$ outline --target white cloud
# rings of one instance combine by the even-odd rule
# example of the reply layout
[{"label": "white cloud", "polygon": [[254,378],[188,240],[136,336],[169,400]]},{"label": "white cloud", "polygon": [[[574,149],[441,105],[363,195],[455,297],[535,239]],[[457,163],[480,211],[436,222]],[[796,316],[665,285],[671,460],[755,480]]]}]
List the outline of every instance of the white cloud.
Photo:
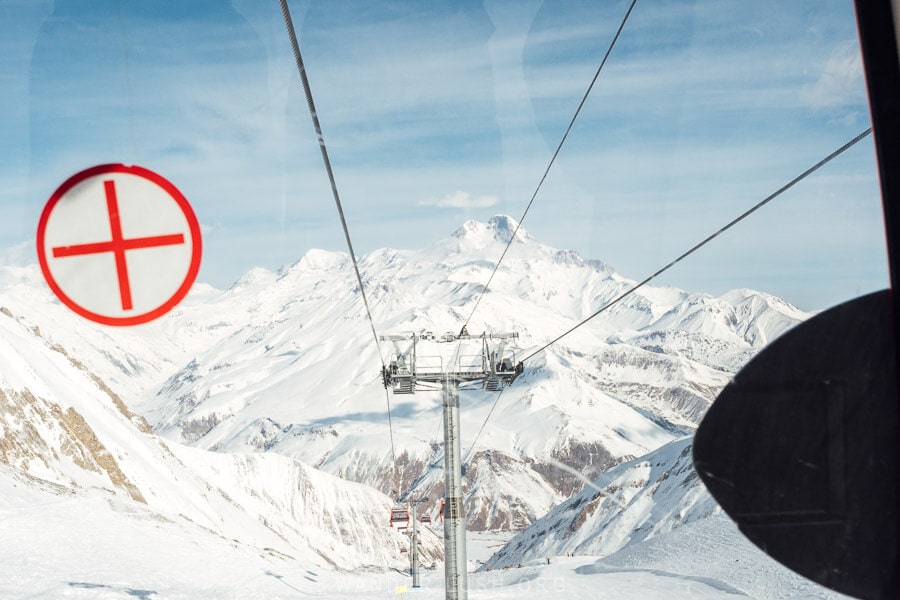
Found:
[{"label": "white cloud", "polygon": [[455,191],[441,198],[432,198],[419,202],[419,206],[429,206],[447,208],[484,208],[493,206],[499,203],[499,199],[494,196],[483,196],[473,197],[470,193],[462,191]]},{"label": "white cloud", "polygon": [[835,108],[864,101],[864,84],[862,63],[858,45],[852,41],[840,45],[834,49],[824,64],[822,71],[816,82],[806,87],[802,93],[802,99],[815,109]]},{"label": "white cloud", "polygon": [[[791,3],[724,3],[719,0],[698,0],[633,15],[541,192],[526,225],[540,241],[606,260],[630,276],[647,272],[775,188],[852,134],[866,117],[860,60],[853,39],[852,8],[820,11],[810,24],[806,10]],[[144,21],[128,20],[131,97],[119,62],[101,62],[75,73],[62,62],[30,61],[36,28],[14,43],[0,34],[0,48],[11,50],[17,82],[1,100],[0,129],[11,132],[1,143],[0,246],[31,236],[43,202],[55,186],[78,168],[112,160],[142,164],[165,174],[188,197],[202,222],[206,245],[202,278],[227,287],[253,265],[274,268],[296,260],[309,247],[344,250],[343,239],[279,11],[250,0],[235,0],[261,39],[232,24],[210,22],[200,37],[190,35],[194,22],[164,21],[147,31]],[[320,117],[357,252],[363,254],[394,240],[388,232],[402,226],[404,248],[424,247],[452,230],[447,213],[492,211],[505,202],[513,214],[524,207],[622,15],[603,3],[582,3],[586,13],[544,5],[527,28],[521,10],[498,6],[495,28],[448,27],[446,19],[389,12],[386,21],[325,19],[304,28],[296,15]],[[865,163],[845,157],[833,165],[873,181],[871,154]],[[43,92],[24,85],[44,68]],[[827,247],[815,241],[816,263],[828,264]],[[766,232],[758,217],[738,231]],[[157,48],[159,35],[186,43]],[[869,198],[870,186],[843,194]],[[859,250],[860,265],[880,262]],[[246,45],[232,45],[231,34],[241,32]],[[810,109],[829,113],[822,119],[808,119]],[[702,273],[702,260],[693,257],[690,268]],[[798,283],[802,293],[815,282]],[[651,240],[636,248],[634,238]]]}]

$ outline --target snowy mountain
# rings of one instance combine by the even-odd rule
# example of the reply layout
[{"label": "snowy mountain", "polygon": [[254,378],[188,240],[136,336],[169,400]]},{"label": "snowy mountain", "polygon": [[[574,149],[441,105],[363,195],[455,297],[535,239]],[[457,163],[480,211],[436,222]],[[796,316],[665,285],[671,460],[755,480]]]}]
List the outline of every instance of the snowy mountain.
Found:
[{"label": "snowy mountain", "polygon": [[[381,360],[398,349],[386,341],[375,347],[347,254],[314,250],[281,271],[253,270],[225,292],[199,286],[179,308],[157,322],[126,330],[95,327],[72,316],[49,299],[34,270],[5,268],[0,301],[99,376],[161,435],[170,440],[220,452],[262,452],[286,455],[342,478],[365,483],[388,493],[410,489],[436,499],[442,492],[442,437],[439,393],[387,397],[380,381]],[[738,289],[719,298],[647,285],[525,364],[525,373],[502,393],[466,392],[461,395],[463,450],[469,457],[465,480],[470,529],[522,529],[608,468],[652,451],[692,430],[717,392],[737,369],[763,345],[808,315],[769,295]],[[487,223],[469,221],[447,238],[422,251],[379,249],[359,260],[378,334],[457,331],[471,312],[496,261],[517,224],[499,215]],[[468,325],[469,331],[518,331],[516,357],[523,357],[587,317],[634,284],[604,264],[543,245],[522,228]],[[497,405],[474,449],[472,443],[496,399]],[[388,429],[387,402],[391,401],[393,437]]]},{"label": "snowy mountain", "polygon": [[[334,478],[290,458],[273,454],[238,455],[215,453],[184,447],[154,435],[144,418],[137,415],[97,376],[60,346],[51,344],[36,330],[25,325],[7,307],[0,315],[0,486],[9,491],[2,509],[17,518],[33,504],[62,504],[102,513],[104,503],[108,518],[140,527],[139,523],[165,523],[192,532],[189,536],[230,540],[247,551],[275,557],[290,556],[316,565],[339,569],[404,568],[406,562],[399,550],[408,541],[387,523],[392,501],[372,488]],[[434,534],[423,539],[423,554],[432,562],[441,556],[441,542]],[[41,535],[64,545],[77,531],[63,524]],[[101,551],[114,556],[114,547],[105,547]],[[101,543],[116,544],[117,540],[104,538]]]},{"label": "snowy mountain", "polygon": [[516,536],[486,563],[485,568],[500,568],[528,562],[537,558],[569,554],[607,556],[629,544],[648,540],[722,511],[700,482],[692,465],[690,437],[670,443],[647,455],[614,467]]},{"label": "snowy mountain", "polygon": [[[361,588],[394,590],[383,569],[405,570],[407,539],[387,526],[386,516],[396,493],[411,489],[433,501],[425,506],[436,528],[423,530],[423,557],[426,564],[440,560],[441,541],[436,501],[443,494],[443,450],[439,392],[389,396],[381,384],[381,361],[406,343],[382,340],[376,348],[347,254],[313,251],[278,272],[255,268],[227,291],[197,284],[187,299],[167,316],[137,328],[104,328],[77,318],[51,297],[36,267],[0,267],[0,528],[22,551],[0,553],[0,595],[44,585],[50,597],[91,589],[132,595],[167,592],[221,596],[234,588],[272,597],[289,590],[328,594],[346,571],[373,573]],[[662,590],[673,578],[698,597],[726,597],[742,591],[772,598],[789,588],[795,596],[806,591],[798,577],[791,578],[756,555],[719,513],[692,475],[687,438],[718,391],[742,364],[770,340],[809,316],[773,296],[737,289],[720,297],[646,286],[526,362],[524,372],[499,397],[497,392],[463,391],[461,398],[467,524],[470,529],[521,532],[490,562],[491,567],[525,564],[522,573],[486,572],[506,595],[517,593],[523,580],[567,571],[572,589],[615,580],[623,569],[640,585]],[[496,216],[489,223],[468,222],[449,237],[421,251],[381,249],[360,259],[378,334],[457,331],[471,313],[496,260],[515,229],[515,221]],[[634,284],[601,262],[545,246],[522,229],[468,325],[469,332],[518,331],[513,349],[518,361],[572,327]],[[778,593],[762,590],[729,564],[708,566],[701,548],[710,538],[730,549],[752,570],[767,572]],[[536,566],[545,556],[590,553],[594,558],[557,559],[560,564]],[[444,360],[475,351],[463,344],[444,344]],[[164,564],[152,548],[183,557],[183,565]],[[165,571],[170,589],[153,573]],[[670,548],[683,548],[678,558],[667,554]],[[126,571],[129,585],[114,583]]]},{"label": "snowy mountain", "polygon": [[758,598],[845,598],[792,572],[769,557],[745,538],[718,506],[699,480],[692,466],[690,437],[670,443],[648,455],[616,466],[513,538],[481,566],[480,572],[487,574],[499,570],[527,570],[548,560],[565,562],[565,557],[594,557],[591,563],[576,567],[579,575],[652,574],[669,578],[673,585],[683,586],[688,581],[709,586],[728,595]]}]

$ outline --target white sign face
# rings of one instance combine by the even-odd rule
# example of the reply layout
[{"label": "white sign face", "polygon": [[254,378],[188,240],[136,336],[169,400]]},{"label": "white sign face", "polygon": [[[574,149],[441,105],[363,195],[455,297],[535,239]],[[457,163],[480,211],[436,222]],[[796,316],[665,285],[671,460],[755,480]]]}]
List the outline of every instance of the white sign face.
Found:
[{"label": "white sign face", "polygon": [[94,167],[80,172],[63,183],[50,198],[40,218],[37,235],[37,252],[43,274],[54,293],[69,308],[88,319],[107,325],[134,325],[150,321],[168,312],[186,296],[199,271],[201,254],[201,241],[199,224],[187,200],[174,185],[158,174],[141,167],[115,164]]}]

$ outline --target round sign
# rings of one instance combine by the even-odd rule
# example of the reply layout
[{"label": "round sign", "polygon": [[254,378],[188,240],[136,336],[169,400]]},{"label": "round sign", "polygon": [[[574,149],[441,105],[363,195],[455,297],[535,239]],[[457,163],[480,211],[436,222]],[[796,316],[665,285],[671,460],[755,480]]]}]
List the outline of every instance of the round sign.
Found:
[{"label": "round sign", "polygon": [[92,167],[70,177],[51,196],[41,215],[37,232],[37,254],[43,274],[51,289],[62,302],[77,314],[102,324],[121,326],[145,323],[161,316],[173,308],[186,296],[199,271],[201,255],[200,227],[190,204],[175,186],[159,174],[138,166],[109,164]]}]

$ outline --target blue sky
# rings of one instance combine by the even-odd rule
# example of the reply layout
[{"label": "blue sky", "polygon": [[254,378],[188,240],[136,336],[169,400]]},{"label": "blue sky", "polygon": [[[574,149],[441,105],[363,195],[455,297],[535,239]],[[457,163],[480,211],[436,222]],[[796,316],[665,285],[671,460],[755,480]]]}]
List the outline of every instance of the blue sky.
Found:
[{"label": "blue sky", "polygon": [[[203,227],[205,250],[200,280],[225,288],[254,265],[275,268],[295,261],[311,248],[346,249],[276,1],[2,0],[0,13],[0,244],[2,260],[33,262],[34,228],[47,197],[70,175],[94,164],[120,162],[148,167],[171,179],[192,202]],[[640,280],[869,126],[851,1],[640,0],[524,225],[540,241],[605,261],[628,277]],[[628,2],[498,1],[374,2],[305,0],[290,3],[357,253],[382,247],[415,248],[429,245],[471,218],[486,220],[498,212],[519,218],[627,7]],[[661,283],[718,294],[735,287],[750,287],[779,295],[806,309],[819,309],[887,285],[883,231],[872,143],[868,139],[666,275]]]}]

